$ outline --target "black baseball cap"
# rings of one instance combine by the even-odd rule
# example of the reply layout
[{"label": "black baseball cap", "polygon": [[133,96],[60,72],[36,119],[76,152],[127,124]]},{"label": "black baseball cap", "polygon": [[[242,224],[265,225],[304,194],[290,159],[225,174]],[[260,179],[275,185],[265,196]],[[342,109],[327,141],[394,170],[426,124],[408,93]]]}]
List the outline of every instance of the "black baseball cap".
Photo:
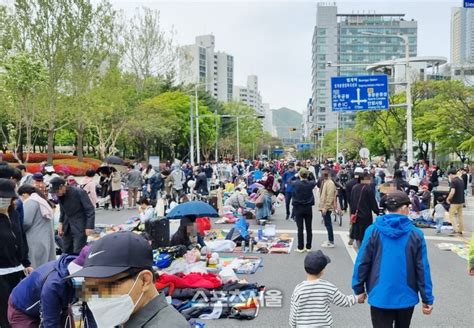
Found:
[{"label": "black baseball cap", "polygon": [[15,190],[15,185],[13,181],[9,179],[1,178],[0,179],[0,198],[14,198],[18,197],[18,196]]},{"label": "black baseball cap", "polygon": [[386,207],[395,208],[399,208],[405,205],[409,205],[412,203],[411,202],[407,194],[403,191],[398,190],[396,191],[391,192],[385,196],[385,203]]},{"label": "black baseball cap", "polygon": [[126,271],[132,268],[136,268],[151,269],[153,265],[153,257],[151,245],[141,236],[132,232],[127,232],[118,232],[107,235],[96,241],[92,245],[89,253],[85,261],[83,268],[69,277],[104,278],[108,278]]},{"label": "black baseball cap", "polygon": [[331,262],[330,258],[324,254],[321,250],[317,250],[319,251],[312,251],[307,254],[305,258],[304,263],[305,271],[309,274],[317,275],[318,274]]},{"label": "black baseball cap", "polygon": [[54,177],[56,178],[51,179],[49,183],[50,186],[49,189],[50,192],[53,193],[57,192],[60,187],[66,185],[66,180],[63,179],[59,177]]}]

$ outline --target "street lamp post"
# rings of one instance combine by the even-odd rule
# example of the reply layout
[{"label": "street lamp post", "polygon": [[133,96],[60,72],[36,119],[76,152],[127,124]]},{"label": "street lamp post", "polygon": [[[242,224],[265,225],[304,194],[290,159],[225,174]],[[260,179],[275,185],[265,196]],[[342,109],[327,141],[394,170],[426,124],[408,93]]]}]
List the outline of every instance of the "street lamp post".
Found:
[{"label": "street lamp post", "polygon": [[200,131],[199,126],[199,110],[198,97],[198,93],[197,88],[198,84],[196,84],[195,89],[195,107],[196,127],[196,135],[197,155],[197,163],[199,166],[200,162],[201,155],[200,150],[200,140],[199,135]]},{"label": "street lamp post", "polygon": [[194,160],[194,124],[193,109],[192,98],[190,94],[190,157],[191,165],[194,165],[195,161]]}]

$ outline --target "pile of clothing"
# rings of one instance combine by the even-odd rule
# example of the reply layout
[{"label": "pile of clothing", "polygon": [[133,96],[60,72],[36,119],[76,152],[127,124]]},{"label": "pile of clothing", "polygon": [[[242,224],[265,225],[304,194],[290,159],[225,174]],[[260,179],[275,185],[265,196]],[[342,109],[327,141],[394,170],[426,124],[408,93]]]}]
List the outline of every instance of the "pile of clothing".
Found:
[{"label": "pile of clothing", "polygon": [[240,319],[254,319],[258,314],[259,304],[265,288],[257,284],[230,282],[226,284],[222,284],[218,276],[211,273],[207,274],[200,274],[192,273],[188,275],[161,275],[156,284],[157,288],[171,298],[171,304],[188,320],[199,318],[200,319],[219,319],[223,318]]}]

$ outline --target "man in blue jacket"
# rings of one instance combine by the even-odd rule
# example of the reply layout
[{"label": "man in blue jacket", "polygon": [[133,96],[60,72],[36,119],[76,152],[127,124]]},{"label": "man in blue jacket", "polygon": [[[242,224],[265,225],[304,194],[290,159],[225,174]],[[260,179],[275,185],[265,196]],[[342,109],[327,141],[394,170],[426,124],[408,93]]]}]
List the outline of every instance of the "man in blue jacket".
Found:
[{"label": "man in blue jacket", "polygon": [[415,305],[419,303],[419,294],[423,303],[422,312],[427,315],[431,314],[433,306],[432,284],[426,246],[423,233],[413,225],[408,217],[410,200],[404,191],[396,191],[386,195],[385,204],[389,213],[377,218],[376,222],[367,228],[354,268],[352,283],[352,287],[356,295],[368,293],[368,302],[371,306],[371,319],[374,327],[392,327],[395,321],[395,327],[409,327]]},{"label": "man in blue jacket", "polygon": [[296,172],[295,168],[294,163],[288,163],[288,168],[285,172],[282,177],[282,182],[284,186],[285,194],[286,216],[286,220],[288,220],[290,216],[290,206],[292,197],[293,187],[291,183],[292,178],[295,176]]},{"label": "man in blue jacket", "polygon": [[[79,256],[69,255],[64,254],[57,260],[46,263],[35,270],[26,278],[21,281],[13,290],[9,298],[8,319],[12,328],[26,328],[41,327],[46,328],[69,327],[73,327],[70,309],[71,304],[77,301],[80,296],[76,292],[81,289],[75,288],[77,284],[73,281],[65,278],[81,269],[84,263],[89,250],[89,246],[85,246]],[[90,310],[83,308],[86,314],[84,321],[86,328],[97,327]]]}]

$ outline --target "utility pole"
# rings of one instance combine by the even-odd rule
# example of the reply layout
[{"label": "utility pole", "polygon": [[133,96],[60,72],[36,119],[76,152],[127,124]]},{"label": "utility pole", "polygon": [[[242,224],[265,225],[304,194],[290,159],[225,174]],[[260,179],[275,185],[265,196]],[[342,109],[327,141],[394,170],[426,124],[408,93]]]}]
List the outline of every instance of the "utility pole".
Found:
[{"label": "utility pole", "polygon": [[197,163],[199,166],[200,162],[200,147],[199,128],[199,119],[198,94],[197,85],[196,83],[195,90],[195,105],[196,125],[196,133],[197,155]]},{"label": "utility pole", "polygon": [[412,105],[411,84],[409,72],[410,71],[409,58],[409,39],[407,35],[399,36],[404,40],[405,44],[405,57],[406,61],[405,70],[406,94],[407,116],[407,157],[408,165],[412,166],[414,163],[413,144],[412,109]]},{"label": "utility pole", "polygon": [[190,96],[190,159],[191,165],[195,166],[194,165],[195,163],[194,152],[194,125],[193,108],[192,97],[190,94],[189,98]]}]

